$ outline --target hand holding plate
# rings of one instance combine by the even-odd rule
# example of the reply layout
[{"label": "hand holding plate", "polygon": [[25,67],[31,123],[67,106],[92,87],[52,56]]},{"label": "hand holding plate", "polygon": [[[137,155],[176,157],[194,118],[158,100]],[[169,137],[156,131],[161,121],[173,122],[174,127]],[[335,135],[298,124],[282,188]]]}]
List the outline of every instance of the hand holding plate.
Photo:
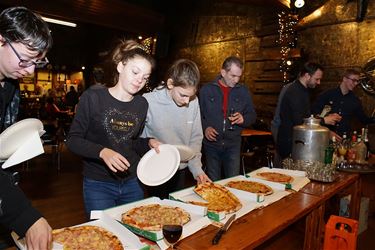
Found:
[{"label": "hand holding plate", "polygon": [[159,147],[162,143],[155,139],[151,138],[148,143],[149,147],[155,149],[156,153],[160,153]]}]

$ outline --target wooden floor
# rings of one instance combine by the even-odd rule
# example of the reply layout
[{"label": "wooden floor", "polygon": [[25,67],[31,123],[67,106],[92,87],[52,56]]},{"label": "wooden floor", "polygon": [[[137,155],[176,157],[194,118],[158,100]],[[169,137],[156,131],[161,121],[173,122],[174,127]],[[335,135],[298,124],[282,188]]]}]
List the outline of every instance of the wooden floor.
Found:
[{"label": "wooden floor", "polygon": [[[85,217],[82,196],[82,180],[80,159],[68,151],[64,148],[61,159],[61,169],[57,171],[57,166],[53,165],[51,153],[48,152],[29,161],[28,167],[22,166],[17,167],[21,174],[20,186],[36,208],[43,214],[53,228],[59,228],[79,224],[87,221]],[[275,249],[300,250],[303,243],[303,225],[296,224],[288,230],[282,232],[265,244],[259,247],[259,249]],[[360,235],[357,242],[359,250],[375,249],[375,219],[373,214],[369,219],[368,230]],[[5,244],[0,245],[0,249],[16,249],[9,239]]]}]

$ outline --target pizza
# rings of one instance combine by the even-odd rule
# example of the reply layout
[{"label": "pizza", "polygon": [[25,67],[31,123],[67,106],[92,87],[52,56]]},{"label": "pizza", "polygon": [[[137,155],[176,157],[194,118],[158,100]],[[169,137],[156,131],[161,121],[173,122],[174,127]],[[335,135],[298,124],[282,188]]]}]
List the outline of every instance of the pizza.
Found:
[{"label": "pizza", "polygon": [[150,204],[136,207],[131,209],[125,213],[122,214],[122,222],[129,225],[142,229],[142,230],[155,231],[161,230],[163,225],[174,224],[178,224],[183,225],[190,221],[190,214],[181,208],[157,204]]},{"label": "pizza", "polygon": [[273,189],[267,185],[266,185],[262,183],[251,181],[240,180],[238,181],[231,181],[226,184],[226,186],[237,189],[249,192],[258,194],[269,195],[273,193]]},{"label": "pizza", "polygon": [[221,212],[230,213],[238,211],[242,206],[242,205],[238,198],[227,189],[223,186],[215,183],[203,183],[205,184],[200,184],[193,190],[207,202],[201,202],[191,201],[190,203],[197,205],[206,206],[208,211],[217,212]]},{"label": "pizza", "polygon": [[274,182],[278,182],[280,183],[287,184],[293,182],[293,177],[289,175],[275,172],[260,172],[256,174],[257,176],[262,178],[263,179]]},{"label": "pizza", "polygon": [[95,226],[79,226],[75,227],[69,227],[58,229],[52,231],[53,241],[62,244],[64,250],[75,250],[79,249],[86,250],[92,249],[101,250],[120,250],[124,249],[124,248],[120,240],[113,234],[105,229],[101,227]]}]

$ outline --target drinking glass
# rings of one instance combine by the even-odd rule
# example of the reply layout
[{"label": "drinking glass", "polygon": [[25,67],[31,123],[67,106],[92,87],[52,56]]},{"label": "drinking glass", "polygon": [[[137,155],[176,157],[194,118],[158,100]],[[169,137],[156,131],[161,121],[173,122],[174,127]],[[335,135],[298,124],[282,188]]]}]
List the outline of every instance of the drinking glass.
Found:
[{"label": "drinking glass", "polygon": [[[228,116],[228,118],[232,118],[234,116],[235,112],[234,108],[230,108]],[[230,119],[228,119],[230,124],[229,128],[227,129],[230,130],[234,130],[234,125],[232,124]]]},{"label": "drinking glass", "polygon": [[339,155],[344,157],[346,155],[347,149],[345,145],[339,145],[338,151],[339,153]]},{"label": "drinking glass", "polygon": [[163,235],[167,242],[171,245],[171,249],[175,249],[174,246],[174,245],[180,238],[182,234],[183,226],[181,225],[163,225],[162,230]]}]

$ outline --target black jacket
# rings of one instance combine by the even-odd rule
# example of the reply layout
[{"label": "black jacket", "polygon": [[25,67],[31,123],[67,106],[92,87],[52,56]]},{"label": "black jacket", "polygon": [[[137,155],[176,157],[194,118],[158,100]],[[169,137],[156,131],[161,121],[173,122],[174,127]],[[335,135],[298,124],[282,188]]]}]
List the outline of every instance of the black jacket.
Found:
[{"label": "black jacket", "polygon": [[[6,172],[1,169],[1,163],[0,165],[0,223],[10,230],[15,231],[19,236],[23,237],[28,229],[39,219],[43,216],[31,206],[31,202],[26,197],[19,187],[15,185]],[[18,113],[18,108],[19,98],[17,95],[18,85],[12,80],[4,79],[5,83],[3,87],[0,86],[0,132],[1,132],[15,121]]]},{"label": "black jacket", "polygon": [[279,127],[277,141],[277,149],[282,159],[286,158],[291,154],[292,150],[292,142],[293,128],[294,126],[303,124],[303,119],[310,116],[310,93],[308,88],[304,87],[300,81],[297,80],[291,84],[286,91],[282,100],[280,108],[280,115],[281,123]]}]

